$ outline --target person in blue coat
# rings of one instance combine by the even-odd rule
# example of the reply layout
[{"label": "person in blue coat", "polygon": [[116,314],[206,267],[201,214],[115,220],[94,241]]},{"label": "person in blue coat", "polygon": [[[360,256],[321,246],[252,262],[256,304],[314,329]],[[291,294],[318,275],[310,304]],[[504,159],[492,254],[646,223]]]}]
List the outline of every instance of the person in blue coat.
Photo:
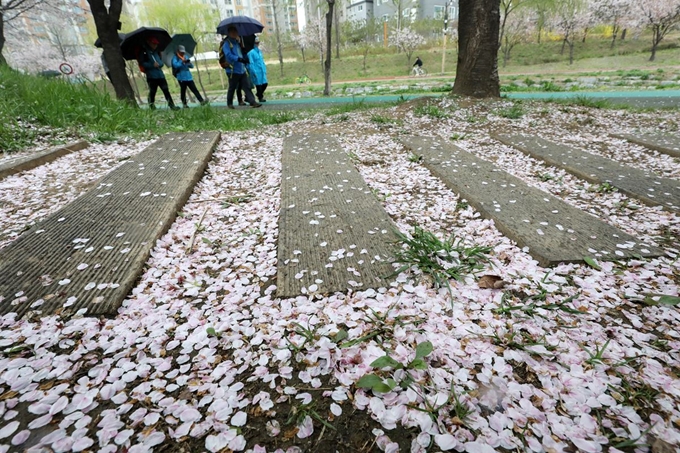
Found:
[{"label": "person in blue coat", "polygon": [[156,37],[152,36],[147,39],[146,45],[141,50],[138,56],[138,62],[140,67],[144,69],[149,90],[148,103],[150,109],[155,109],[155,97],[159,87],[164,95],[169,107],[174,110],[180,109],[174,103],[169,91],[167,82],[164,74],[162,68],[164,64],[157,49],[159,41]]},{"label": "person in blue coat", "polygon": [[246,72],[247,56],[244,56],[240,44],[238,31],[235,26],[228,27],[228,37],[223,41],[222,51],[226,60],[229,64],[225,69],[229,82],[229,86],[227,94],[227,107],[234,110],[233,102],[234,94],[239,87],[244,90],[246,100],[254,109],[263,106],[255,98],[249,85]]},{"label": "person in blue coat", "polygon": [[188,108],[186,93],[189,88],[201,105],[207,104],[199,92],[194,81],[190,69],[194,67],[189,58],[187,58],[185,46],[179,45],[175,54],[172,59],[173,74],[176,78],[181,88],[181,100],[184,108]]},{"label": "person in blue coat", "polygon": [[264,93],[268,85],[266,66],[261,52],[259,48],[260,41],[259,37],[255,37],[254,47],[247,55],[249,60],[248,69],[252,81],[256,89],[256,96],[259,102],[267,102],[264,98]]}]

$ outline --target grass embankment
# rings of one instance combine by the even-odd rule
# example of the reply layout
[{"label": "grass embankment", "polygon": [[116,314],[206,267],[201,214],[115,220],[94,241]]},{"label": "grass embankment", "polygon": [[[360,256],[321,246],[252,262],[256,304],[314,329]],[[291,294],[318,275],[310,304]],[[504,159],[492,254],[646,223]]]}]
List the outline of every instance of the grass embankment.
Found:
[{"label": "grass embankment", "polygon": [[0,88],[2,92],[0,99],[0,151],[11,152],[31,147],[36,141],[54,143],[57,136],[79,137],[94,141],[110,141],[123,136],[142,137],[160,133],[205,130],[236,131],[252,129],[265,125],[286,122],[296,118],[301,112],[275,112],[259,110],[246,110],[232,111],[207,107],[194,108],[178,111],[141,109],[119,101],[90,84],[73,84],[63,81],[22,74],[5,67],[0,67]]}]

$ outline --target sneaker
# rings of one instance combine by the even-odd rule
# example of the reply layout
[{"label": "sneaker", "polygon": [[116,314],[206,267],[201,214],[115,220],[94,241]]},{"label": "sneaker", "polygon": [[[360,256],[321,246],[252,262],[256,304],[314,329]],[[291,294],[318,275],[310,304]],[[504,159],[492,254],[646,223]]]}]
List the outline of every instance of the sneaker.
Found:
[{"label": "sneaker", "polygon": [[174,111],[180,110],[180,108],[179,107],[175,105],[173,105],[169,106],[170,109]]},{"label": "sneaker", "polygon": [[189,107],[188,104],[183,104],[183,108],[186,109],[190,108]]},{"label": "sneaker", "polygon": [[209,104],[209,101],[207,100],[202,100],[204,101],[200,101],[200,105],[203,106],[204,106]]},{"label": "sneaker", "polygon": [[153,104],[149,104],[149,109],[151,110],[155,110],[156,108],[155,104],[151,103]]},{"label": "sneaker", "polygon": [[264,103],[267,102],[264,98],[260,98],[259,101],[260,103]]},{"label": "sneaker", "polygon": [[228,105],[227,108],[231,109],[235,109],[236,108],[232,105]]},{"label": "sneaker", "polygon": [[239,102],[238,105],[241,106],[245,106],[248,105],[244,102]]},{"label": "sneaker", "polygon": [[256,103],[252,105],[252,108],[257,108],[262,107],[262,104],[260,103]]}]

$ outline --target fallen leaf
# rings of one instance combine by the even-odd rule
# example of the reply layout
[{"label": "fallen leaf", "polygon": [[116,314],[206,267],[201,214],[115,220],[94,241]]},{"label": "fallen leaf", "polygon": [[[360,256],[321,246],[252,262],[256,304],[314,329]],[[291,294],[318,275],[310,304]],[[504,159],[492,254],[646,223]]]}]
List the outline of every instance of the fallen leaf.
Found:
[{"label": "fallen leaf", "polygon": [[507,283],[501,277],[494,275],[484,275],[479,279],[478,284],[479,288],[486,289],[500,289],[504,287]]}]

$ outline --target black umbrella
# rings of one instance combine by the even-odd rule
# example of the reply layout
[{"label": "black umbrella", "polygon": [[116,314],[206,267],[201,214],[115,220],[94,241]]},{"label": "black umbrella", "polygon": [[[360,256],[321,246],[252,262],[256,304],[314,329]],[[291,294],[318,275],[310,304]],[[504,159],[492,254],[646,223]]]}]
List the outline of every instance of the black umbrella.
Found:
[{"label": "black umbrella", "polygon": [[159,42],[157,49],[160,52],[165,49],[172,39],[168,32],[162,28],[152,27],[143,27],[126,34],[121,44],[121,49],[124,60],[134,60],[137,58],[139,51],[146,45],[148,38],[155,37]]},{"label": "black umbrella", "polygon": [[227,35],[229,26],[236,26],[240,36],[248,36],[263,32],[264,27],[260,22],[247,16],[235,16],[222,20],[217,27],[217,33],[223,35]]},{"label": "black umbrella", "polygon": [[[103,47],[100,38],[96,38],[98,39],[94,42],[94,46],[98,48],[102,48]],[[123,41],[126,35],[124,34],[126,33],[118,33],[119,41],[119,43]]]}]

